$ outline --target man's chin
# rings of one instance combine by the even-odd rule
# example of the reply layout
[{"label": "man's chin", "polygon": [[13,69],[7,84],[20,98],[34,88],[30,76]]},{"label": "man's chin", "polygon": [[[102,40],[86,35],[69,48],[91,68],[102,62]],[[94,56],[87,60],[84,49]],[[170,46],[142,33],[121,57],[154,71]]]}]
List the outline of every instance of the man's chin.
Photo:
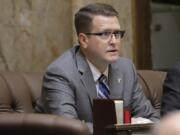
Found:
[{"label": "man's chin", "polygon": [[117,61],[119,57],[113,57],[108,59],[109,64],[113,63]]}]

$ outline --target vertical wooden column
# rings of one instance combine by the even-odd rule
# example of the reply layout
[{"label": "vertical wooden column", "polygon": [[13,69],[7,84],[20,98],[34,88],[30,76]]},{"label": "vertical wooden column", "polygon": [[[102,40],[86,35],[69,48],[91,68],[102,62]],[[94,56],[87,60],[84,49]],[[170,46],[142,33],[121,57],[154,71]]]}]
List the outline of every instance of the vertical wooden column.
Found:
[{"label": "vertical wooden column", "polygon": [[132,0],[132,4],[133,24],[133,36],[135,43],[133,50],[134,50],[134,54],[135,62],[137,66],[138,69],[150,69],[152,68],[151,51],[150,33],[150,0]]}]

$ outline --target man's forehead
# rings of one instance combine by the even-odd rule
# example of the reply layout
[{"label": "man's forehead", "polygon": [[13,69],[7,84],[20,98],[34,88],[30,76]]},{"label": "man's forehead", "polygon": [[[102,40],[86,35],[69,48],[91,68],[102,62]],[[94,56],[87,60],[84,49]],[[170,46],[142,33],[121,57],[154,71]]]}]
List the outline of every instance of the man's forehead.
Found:
[{"label": "man's forehead", "polygon": [[92,28],[102,29],[103,30],[108,30],[106,31],[111,30],[120,30],[120,24],[118,18],[115,16],[105,16],[97,15],[99,16],[94,16],[92,22]]}]

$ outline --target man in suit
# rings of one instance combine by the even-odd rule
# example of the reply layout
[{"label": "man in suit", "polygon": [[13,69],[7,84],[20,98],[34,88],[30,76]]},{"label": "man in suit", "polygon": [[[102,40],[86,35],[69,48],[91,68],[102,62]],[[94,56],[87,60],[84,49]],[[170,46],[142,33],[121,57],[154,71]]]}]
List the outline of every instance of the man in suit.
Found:
[{"label": "man in suit", "polygon": [[[48,67],[44,77],[43,83],[42,96],[37,108],[42,111],[67,117],[79,119],[85,121],[91,130],[92,131],[93,116],[92,115],[93,99],[98,98],[114,98],[123,99],[125,107],[129,107],[131,110],[132,116],[137,117],[142,117],[150,119],[154,121],[158,120],[160,114],[158,114],[144,95],[140,85],[139,85],[136,71],[132,62],[125,58],[119,58],[119,50],[121,43],[121,39],[125,33],[121,29],[118,19],[118,13],[111,5],[96,3],[94,4],[90,4],[80,9],[75,16],[75,25],[79,43],[79,45],[74,47],[66,52],[51,64]],[[99,78],[103,73],[108,79],[108,87],[106,91],[107,95],[103,95],[100,90]]]},{"label": "man in suit", "polygon": [[163,91],[162,101],[161,110],[161,115],[163,116],[172,111],[179,110],[180,110],[180,61],[178,62],[170,69],[169,70],[166,77],[165,82],[164,80]]}]

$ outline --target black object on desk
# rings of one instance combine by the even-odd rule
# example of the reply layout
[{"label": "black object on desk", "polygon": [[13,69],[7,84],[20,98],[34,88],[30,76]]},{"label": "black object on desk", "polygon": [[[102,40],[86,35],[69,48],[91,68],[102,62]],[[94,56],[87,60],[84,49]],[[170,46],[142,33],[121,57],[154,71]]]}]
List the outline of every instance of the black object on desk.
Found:
[{"label": "black object on desk", "polygon": [[94,135],[105,135],[105,128],[107,125],[111,125],[116,123],[121,124],[123,124],[123,100],[119,99],[94,99],[93,102],[93,121]]}]

